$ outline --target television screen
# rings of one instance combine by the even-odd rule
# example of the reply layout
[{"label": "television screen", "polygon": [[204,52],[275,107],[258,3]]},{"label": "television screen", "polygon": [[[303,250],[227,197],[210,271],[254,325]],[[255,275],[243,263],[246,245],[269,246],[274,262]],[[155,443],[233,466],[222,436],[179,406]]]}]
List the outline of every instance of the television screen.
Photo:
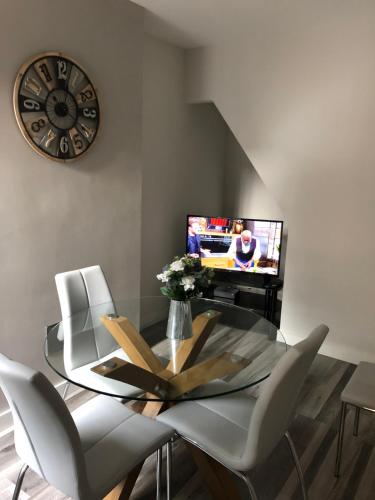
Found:
[{"label": "television screen", "polygon": [[201,258],[202,265],[207,267],[230,271],[265,274],[278,276],[279,272],[281,239],[283,225],[282,221],[199,216],[195,215],[187,215],[186,253]]}]

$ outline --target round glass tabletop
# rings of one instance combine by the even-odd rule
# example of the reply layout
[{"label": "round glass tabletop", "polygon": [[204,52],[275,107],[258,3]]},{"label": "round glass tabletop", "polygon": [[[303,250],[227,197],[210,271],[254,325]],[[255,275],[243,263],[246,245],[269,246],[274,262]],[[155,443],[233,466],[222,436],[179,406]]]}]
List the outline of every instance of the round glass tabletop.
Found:
[{"label": "round glass tabletop", "polygon": [[81,311],[55,325],[48,327],[45,342],[45,357],[51,368],[63,378],[76,385],[95,392],[130,400],[169,402],[184,400],[197,400],[232,393],[255,385],[267,378],[280,357],[286,350],[286,344],[275,325],[251,310],[217,301],[199,298],[191,300],[193,324],[193,336],[184,340],[172,340],[166,337],[170,300],[164,297],[145,297],[134,299],[121,300],[98,305]]}]

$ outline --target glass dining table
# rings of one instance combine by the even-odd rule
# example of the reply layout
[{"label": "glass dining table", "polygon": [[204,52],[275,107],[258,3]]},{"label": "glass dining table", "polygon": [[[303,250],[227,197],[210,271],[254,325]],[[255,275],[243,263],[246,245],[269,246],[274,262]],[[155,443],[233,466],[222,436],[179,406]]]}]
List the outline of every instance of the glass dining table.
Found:
[{"label": "glass dining table", "polygon": [[152,417],[160,411],[161,403],[175,403],[179,401],[217,397],[246,389],[266,379],[282,354],[286,351],[286,344],[274,324],[250,310],[222,302],[200,298],[191,300],[193,323],[193,336],[184,340],[171,340],[165,336],[169,309],[169,299],[160,296],[120,300],[102,304],[85,309],[48,328],[45,340],[45,357],[50,367],[60,376],[73,384],[97,393],[124,399],[148,402],[149,413]]},{"label": "glass dining table", "polygon": [[[191,300],[192,319],[192,337],[182,340],[172,340],[166,337],[170,300],[160,296],[113,301],[84,309],[58,323],[47,328],[45,343],[45,357],[50,367],[60,376],[73,384],[97,393],[118,398],[129,402],[134,410],[147,417],[154,418],[171,405],[184,401],[220,397],[255,386],[268,377],[277,362],[286,350],[286,344],[274,324],[250,310],[222,302],[201,298]],[[240,500],[240,494],[228,470],[194,445],[184,442],[186,447],[202,474],[203,479],[214,498]],[[142,467],[142,462],[129,474],[123,487],[128,492],[124,498],[129,498]]]}]

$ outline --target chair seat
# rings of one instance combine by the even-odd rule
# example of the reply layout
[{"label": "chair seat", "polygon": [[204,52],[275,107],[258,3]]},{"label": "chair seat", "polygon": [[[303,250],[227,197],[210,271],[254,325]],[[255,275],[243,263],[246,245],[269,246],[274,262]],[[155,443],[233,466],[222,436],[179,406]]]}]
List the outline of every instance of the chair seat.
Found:
[{"label": "chair seat", "polygon": [[341,395],[341,401],[360,407],[375,410],[375,363],[361,362],[358,365],[351,378]]},{"label": "chair seat", "polygon": [[[215,398],[209,398],[192,402],[180,403],[159,415],[157,420],[172,427],[180,434],[189,440],[198,443],[201,448],[214,458],[218,459],[230,468],[237,468],[246,445],[250,421],[256,400],[241,392]],[[216,385],[227,385],[223,382],[215,382]]]},{"label": "chair seat", "polygon": [[85,458],[89,482],[93,492],[96,496],[103,497],[125,477],[135,466],[141,462],[155,450],[163,445],[173,434],[173,430],[168,426],[133,412],[119,402],[110,397],[104,396],[97,396],[76,410],[72,414],[79,433]]}]

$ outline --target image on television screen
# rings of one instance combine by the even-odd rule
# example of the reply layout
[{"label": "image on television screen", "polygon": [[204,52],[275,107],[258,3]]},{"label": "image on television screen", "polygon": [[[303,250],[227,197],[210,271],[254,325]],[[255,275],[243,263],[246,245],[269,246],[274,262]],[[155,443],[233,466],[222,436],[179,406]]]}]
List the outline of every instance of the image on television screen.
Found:
[{"label": "image on television screen", "polygon": [[187,219],[186,252],[193,256],[201,258],[202,265],[207,267],[231,271],[240,271],[250,273],[268,274],[277,276],[279,273],[280,253],[283,221],[229,218],[221,217],[208,217],[189,215]]}]

